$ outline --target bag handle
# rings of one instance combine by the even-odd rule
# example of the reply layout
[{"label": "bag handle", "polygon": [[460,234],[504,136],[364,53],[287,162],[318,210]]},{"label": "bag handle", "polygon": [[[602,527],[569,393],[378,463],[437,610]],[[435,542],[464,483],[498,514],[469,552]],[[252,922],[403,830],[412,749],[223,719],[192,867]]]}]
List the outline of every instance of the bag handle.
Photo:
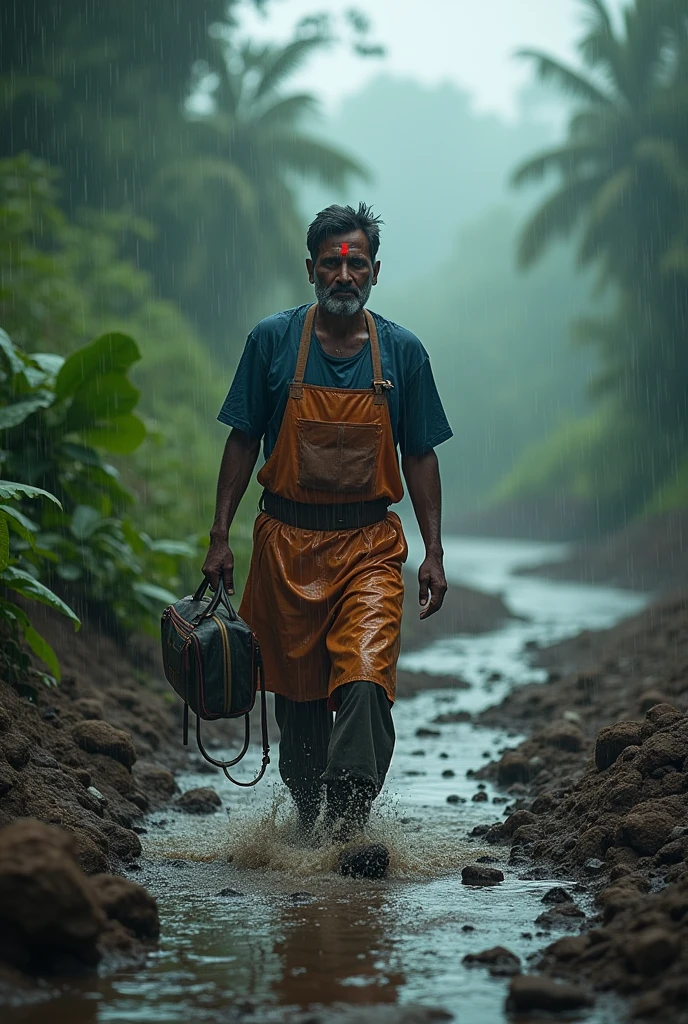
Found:
[{"label": "bag handle", "polygon": [[[224,583],[222,575],[220,575],[217,588],[210,602],[206,608],[202,610],[194,621],[197,624],[205,618],[212,615],[217,609],[221,602],[227,611],[231,620],[234,621],[238,618],[237,614],[232,605]],[[195,592],[193,596],[193,602],[201,601],[210,585],[208,579],[204,579]]]}]

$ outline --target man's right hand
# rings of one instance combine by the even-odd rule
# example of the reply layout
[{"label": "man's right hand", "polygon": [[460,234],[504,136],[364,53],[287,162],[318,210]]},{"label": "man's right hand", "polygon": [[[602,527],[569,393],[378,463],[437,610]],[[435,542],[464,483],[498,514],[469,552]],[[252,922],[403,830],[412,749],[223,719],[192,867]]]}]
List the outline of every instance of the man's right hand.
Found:
[{"label": "man's right hand", "polygon": [[223,540],[211,540],[210,546],[201,571],[208,581],[213,590],[217,591],[220,577],[222,577],[225,588],[230,595],[234,594],[233,574],[234,570],[234,556],[227,542]]}]

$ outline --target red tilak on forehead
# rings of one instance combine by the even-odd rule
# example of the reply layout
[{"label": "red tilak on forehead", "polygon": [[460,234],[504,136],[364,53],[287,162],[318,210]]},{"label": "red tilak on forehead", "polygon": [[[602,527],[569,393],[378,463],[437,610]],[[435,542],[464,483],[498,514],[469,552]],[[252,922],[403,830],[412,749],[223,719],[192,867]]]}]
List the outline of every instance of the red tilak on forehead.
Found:
[{"label": "red tilak on forehead", "polygon": [[347,256],[349,252],[349,245],[347,242],[343,242],[340,247],[340,251],[342,256]]}]

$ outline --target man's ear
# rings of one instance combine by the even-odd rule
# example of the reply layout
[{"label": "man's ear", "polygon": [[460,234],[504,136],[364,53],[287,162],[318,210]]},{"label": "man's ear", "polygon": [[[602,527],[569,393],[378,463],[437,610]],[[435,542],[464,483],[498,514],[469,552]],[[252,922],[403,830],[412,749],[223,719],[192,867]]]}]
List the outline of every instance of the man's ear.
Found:
[{"label": "man's ear", "polygon": [[307,258],[305,262],[309,278],[309,282],[314,285],[314,265],[312,259]]},{"label": "man's ear", "polygon": [[378,259],[373,266],[373,278],[372,282],[373,286],[377,284],[378,277],[381,265]]}]

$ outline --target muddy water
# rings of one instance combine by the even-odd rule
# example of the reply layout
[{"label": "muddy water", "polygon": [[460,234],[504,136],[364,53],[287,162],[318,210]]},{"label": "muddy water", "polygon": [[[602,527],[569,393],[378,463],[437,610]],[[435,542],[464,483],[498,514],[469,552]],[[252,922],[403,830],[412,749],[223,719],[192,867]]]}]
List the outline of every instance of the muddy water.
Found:
[{"label": "muddy water", "polygon": [[[499,700],[506,688],[539,676],[527,663],[526,643],[546,643],[589,627],[603,628],[636,611],[645,599],[632,593],[515,576],[516,568],[565,554],[561,546],[523,543],[454,540],[447,542],[448,577],[500,594],[519,619],[484,637],[453,637],[403,659],[406,669],[458,674],[472,685],[467,690],[427,692],[397,703],[395,714],[398,742],[389,782],[371,825],[371,836],[385,841],[393,853],[389,879],[376,883],[343,880],[331,872],[339,850],[328,846],[312,850],[297,844],[289,809],[273,763],[270,778],[254,791],[235,791],[219,777],[191,773],[181,780],[183,788],[212,783],[228,809],[208,820],[170,813],[153,816],[145,842],[146,859],[136,877],[154,892],[160,905],[164,933],[160,948],[141,970],[70,988],[48,1006],[22,1011],[21,1020],[57,1022],[219,1022],[235,1016],[278,1021],[310,1009],[322,1020],[402,1020],[400,1006],[440,1007],[460,1021],[483,1024],[502,1021],[506,981],[490,978],[484,969],[465,969],[462,956],[499,944],[507,945],[524,960],[557,935],[539,933],[534,920],[545,908],[540,900],[553,881],[527,879],[503,862],[506,881],[494,889],[461,886],[460,867],[484,854],[506,859],[507,850],[484,850],[467,836],[474,825],[495,820],[505,811],[498,794],[485,786],[486,800],[474,801],[479,788],[465,773],[519,738],[461,723],[433,725],[438,714],[465,709],[473,711]],[[604,1002],[579,1019],[598,1024],[620,1020],[619,1007]],[[416,736],[419,727],[432,728],[438,735]],[[585,910],[587,897],[581,891],[575,897]]]}]

